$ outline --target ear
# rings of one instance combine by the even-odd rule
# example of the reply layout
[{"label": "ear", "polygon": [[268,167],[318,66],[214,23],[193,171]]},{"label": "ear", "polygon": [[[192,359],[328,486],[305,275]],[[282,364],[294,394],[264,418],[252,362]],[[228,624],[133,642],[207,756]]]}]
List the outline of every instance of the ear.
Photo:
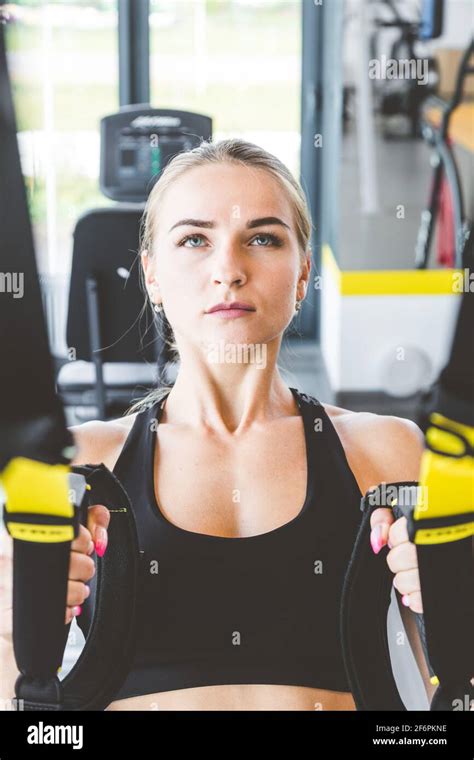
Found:
[{"label": "ear", "polygon": [[311,248],[308,247],[305,258],[298,281],[298,291],[300,300],[304,299],[306,295],[310,272],[311,266]]},{"label": "ear", "polygon": [[161,300],[160,288],[156,280],[152,265],[148,254],[148,250],[144,249],[141,253],[141,262],[143,267],[146,286],[150,299],[154,302]]},{"label": "ear", "polygon": [[148,285],[152,283],[154,279],[150,262],[150,259],[148,255],[148,250],[144,249],[141,253],[141,262],[145,276],[145,280]]}]

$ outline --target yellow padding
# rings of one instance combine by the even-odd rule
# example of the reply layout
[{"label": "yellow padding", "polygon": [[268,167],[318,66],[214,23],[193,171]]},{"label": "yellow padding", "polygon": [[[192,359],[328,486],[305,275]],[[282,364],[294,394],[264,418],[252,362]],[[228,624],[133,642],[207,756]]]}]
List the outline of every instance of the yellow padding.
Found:
[{"label": "yellow padding", "polygon": [[63,525],[65,526],[18,523],[8,522],[8,527],[11,538],[26,541],[32,541],[44,543],[55,543],[71,541],[74,539],[74,529],[72,525]]},{"label": "yellow padding", "polygon": [[[425,486],[419,490],[423,497],[416,505],[413,518],[421,522],[425,519],[467,514],[474,511],[474,458],[470,455],[454,458],[426,449],[422,454],[419,482],[420,486]],[[460,431],[472,446],[474,442],[474,428],[454,421],[434,411],[430,416],[430,421],[442,426],[444,430],[428,427],[425,438],[433,445],[447,453],[461,453],[464,449],[461,441],[454,434]],[[415,539],[416,544],[433,544],[462,539],[474,535],[474,520],[467,521],[456,525],[434,528],[418,529]]]},{"label": "yellow padding", "polygon": [[429,445],[439,451],[443,451],[448,455],[461,455],[466,450],[463,442],[458,436],[451,432],[430,426],[426,432],[426,440]]},{"label": "yellow padding", "polygon": [[74,514],[74,506],[68,497],[70,466],[62,464],[52,465],[22,457],[17,457],[11,460],[1,475],[1,482],[6,495],[6,510],[9,515],[18,512],[47,515],[68,518],[72,518]]},{"label": "yellow padding", "polygon": [[341,295],[350,296],[387,295],[458,295],[463,290],[461,284],[464,273],[462,269],[448,268],[433,270],[408,269],[404,270],[341,270],[330,247],[327,243],[322,245],[322,262],[328,273],[334,280]]},{"label": "yellow padding", "polygon": [[450,419],[437,412],[432,412],[430,416],[430,421],[437,425],[445,427],[448,431],[451,430],[455,433],[458,432],[465,437],[472,446],[474,446],[474,426],[469,426]]}]

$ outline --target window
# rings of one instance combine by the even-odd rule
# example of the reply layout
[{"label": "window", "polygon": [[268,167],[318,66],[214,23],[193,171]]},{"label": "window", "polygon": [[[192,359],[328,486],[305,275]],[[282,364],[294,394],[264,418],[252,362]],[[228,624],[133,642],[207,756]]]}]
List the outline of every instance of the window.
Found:
[{"label": "window", "polygon": [[87,209],[113,203],[101,194],[98,183],[100,118],[118,109],[118,87],[117,0],[75,0],[71,2],[47,2],[43,0],[30,0],[8,6],[12,20],[7,26],[7,54],[17,120],[18,139],[36,247],[38,267],[42,283],[53,351],[61,352],[65,347],[63,343],[64,322],[72,248],[72,234],[78,217]]},{"label": "window", "polygon": [[301,61],[301,0],[169,0],[150,0],[150,56],[151,104],[155,107],[195,111],[213,117],[214,139],[237,135],[256,143],[276,154],[299,178]]}]

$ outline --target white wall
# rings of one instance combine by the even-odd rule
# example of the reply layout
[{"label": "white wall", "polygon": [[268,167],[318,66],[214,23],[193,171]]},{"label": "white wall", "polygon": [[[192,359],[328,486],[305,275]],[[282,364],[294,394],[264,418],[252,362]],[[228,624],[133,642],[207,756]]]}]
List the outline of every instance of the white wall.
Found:
[{"label": "white wall", "polygon": [[473,0],[448,0],[445,11],[444,32],[441,38],[435,41],[436,46],[447,48],[465,48],[474,32],[474,4]]}]

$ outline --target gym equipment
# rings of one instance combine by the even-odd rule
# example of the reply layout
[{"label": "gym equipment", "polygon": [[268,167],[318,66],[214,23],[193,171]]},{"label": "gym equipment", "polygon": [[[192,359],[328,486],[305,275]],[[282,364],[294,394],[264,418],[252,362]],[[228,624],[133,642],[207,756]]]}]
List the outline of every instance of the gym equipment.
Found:
[{"label": "gym equipment", "polygon": [[69,293],[66,333],[68,352],[74,360],[62,358],[56,381],[58,392],[63,403],[75,408],[76,417],[93,407],[95,418],[104,420],[111,416],[118,416],[129,406],[131,398],[155,387],[167,361],[166,344],[162,341],[154,323],[146,325],[138,318],[143,308],[144,297],[139,285],[139,264],[136,260],[142,212],[133,207],[122,204],[118,207],[93,209],[82,215],[75,226]]},{"label": "gym equipment", "polygon": [[73,349],[74,361],[63,360],[57,376],[57,386],[62,402],[77,409],[95,407],[94,417],[102,419],[119,415],[130,405],[132,397],[139,388],[142,393],[154,387],[166,373],[169,349],[153,322],[144,326],[138,318],[142,310],[144,297],[139,285],[139,263],[136,259],[141,223],[146,200],[153,186],[172,157],[182,151],[189,150],[212,137],[212,120],[206,116],[189,112],[152,108],[147,104],[122,106],[118,112],[101,119],[100,187],[104,194],[118,203],[114,207],[93,209],[80,216],[75,229],[67,324],[67,345]]},{"label": "gym equipment", "polygon": [[450,101],[445,101],[438,97],[430,97],[424,102],[423,113],[433,108],[440,109],[442,114],[440,125],[438,129],[422,117],[422,134],[429,146],[433,148],[431,163],[434,169],[429,199],[427,208],[423,210],[415,248],[415,266],[420,269],[427,269],[435,226],[440,222],[441,208],[449,204],[454,232],[452,240],[447,242],[447,254],[437,263],[464,268],[465,250],[474,244],[473,222],[465,217],[464,205],[462,188],[449,134],[450,121],[453,113],[462,100],[466,78],[474,73],[474,65],[470,65],[470,60],[474,53],[474,36],[464,54],[459,67],[454,95]]},{"label": "gym equipment", "polygon": [[105,195],[113,200],[137,203],[144,202],[165,166],[177,153],[190,150],[198,145],[201,140],[210,140],[212,136],[212,118],[203,115],[184,111],[151,108],[148,104],[122,106],[119,112],[105,117],[101,121],[100,188]]},{"label": "gym equipment", "polygon": [[[125,677],[133,655],[135,608],[139,559],[133,508],[119,482],[102,463],[70,468],[74,442],[65,424],[62,407],[54,391],[53,372],[39,293],[34,250],[16,139],[16,125],[6,62],[3,28],[0,23],[0,177],[2,236],[2,267],[26,274],[27,298],[0,298],[1,347],[5,352],[11,348],[7,368],[0,378],[0,472],[5,504],[3,520],[14,541],[13,572],[13,638],[16,661],[21,672],[15,685],[16,707],[28,710],[104,710]],[[432,709],[455,709],[448,699],[457,698],[471,673],[472,659],[472,558],[458,550],[474,531],[472,498],[467,489],[473,451],[474,421],[468,393],[471,388],[465,341],[472,328],[472,294],[464,295],[450,361],[444,371],[434,413],[430,409],[427,439],[430,447],[420,481],[429,483],[435,494],[434,516],[431,504],[426,514],[411,513],[410,532],[417,544],[430,550],[420,568],[423,591],[428,588],[425,625],[429,650],[441,684],[431,705]],[[370,709],[371,700],[381,698],[385,709],[403,709],[387,660],[385,597],[371,594],[363,579],[371,580],[377,560],[385,583],[389,570],[380,555],[373,555],[366,531],[367,512],[349,565],[341,614],[341,627],[348,673],[358,709]],[[64,620],[70,547],[81,523],[86,521],[88,504],[105,503],[111,510],[108,551],[98,560],[97,587],[88,639],[79,660],[61,683],[57,676],[68,630]],[[437,603],[438,583],[446,584],[450,592],[450,611],[462,617],[463,630],[454,647],[444,645],[444,635],[454,637],[460,632],[443,624],[440,651],[437,627],[445,607]],[[469,446],[464,453],[454,452],[451,432],[434,441],[428,435],[434,425],[460,429]],[[360,631],[363,626],[365,651],[350,649],[352,631]],[[449,563],[439,562],[438,551],[440,543],[449,541]],[[442,535],[428,540],[433,518]],[[446,476],[439,462],[446,456],[453,457]],[[29,368],[35,366],[35,393],[31,392]],[[362,569],[369,556],[372,564],[368,574]],[[438,579],[432,566],[436,561],[443,578]],[[360,594],[354,595],[355,584],[362,581]],[[373,671],[373,662],[385,666]],[[379,677],[386,683],[381,692]],[[463,651],[466,638],[470,651]]]},{"label": "gym equipment", "polygon": [[399,404],[402,416],[407,416],[407,404],[411,405],[409,415],[415,414],[416,395],[427,389],[436,379],[446,362],[455,324],[457,308],[457,295],[453,286],[455,270],[446,268],[425,270],[405,269],[341,270],[330,247],[326,243],[322,253],[321,322],[321,350],[334,395],[334,402],[342,407],[358,402],[359,396],[363,406],[389,403],[392,410]]},{"label": "gym equipment", "polygon": [[[422,457],[419,481],[383,484],[366,493],[361,503],[364,517],[345,579],[341,611],[341,634],[346,667],[357,709],[403,709],[390,668],[385,621],[389,598],[390,576],[385,560],[385,548],[373,558],[365,549],[369,538],[371,512],[379,506],[392,506],[395,516],[406,515],[410,540],[416,544],[423,601],[423,615],[415,615],[434,684],[439,684],[430,706],[431,710],[469,710],[474,694],[474,565],[472,553],[472,537],[474,533],[474,369],[469,350],[474,320],[474,292],[466,289],[461,296],[455,333],[449,359],[438,379],[424,396],[419,408],[418,423],[425,435],[425,450]],[[367,645],[373,632],[378,653],[367,663]],[[365,621],[375,619],[377,623],[375,631]],[[382,637],[382,647],[377,640],[377,635]]]},{"label": "gym equipment", "polygon": [[[428,79],[425,83],[419,82],[418,77],[411,76],[404,79],[399,74],[393,79],[384,80],[376,89],[379,102],[379,110],[385,121],[384,135],[386,139],[403,137],[416,138],[420,137],[420,109],[425,99],[436,92],[438,80],[438,68],[436,60],[427,56],[419,57],[416,52],[416,42],[437,38],[442,34],[444,10],[444,0],[424,0],[419,18],[413,21],[402,16],[396,0],[377,0],[380,4],[391,12],[393,18],[389,20],[378,18],[374,20],[375,30],[372,36],[372,59],[378,59],[376,39],[382,29],[400,29],[400,36],[392,44],[389,58],[399,66],[402,61],[410,62],[416,72],[427,62],[428,69],[423,74]],[[408,133],[388,127],[388,119],[397,115],[405,117],[410,127]]]}]

